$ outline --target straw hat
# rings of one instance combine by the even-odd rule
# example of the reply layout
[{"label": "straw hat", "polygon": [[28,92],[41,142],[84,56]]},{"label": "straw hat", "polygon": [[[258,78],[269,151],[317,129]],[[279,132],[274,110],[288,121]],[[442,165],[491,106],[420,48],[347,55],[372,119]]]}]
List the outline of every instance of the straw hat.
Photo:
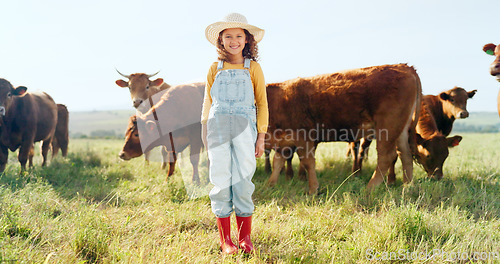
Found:
[{"label": "straw hat", "polygon": [[240,28],[245,29],[249,31],[249,33],[253,35],[256,42],[261,41],[264,35],[264,30],[255,26],[248,24],[247,19],[242,15],[238,13],[231,13],[224,17],[222,21],[214,23],[208,26],[205,31],[205,35],[209,42],[216,46],[218,41],[219,33],[224,30],[230,28]]}]

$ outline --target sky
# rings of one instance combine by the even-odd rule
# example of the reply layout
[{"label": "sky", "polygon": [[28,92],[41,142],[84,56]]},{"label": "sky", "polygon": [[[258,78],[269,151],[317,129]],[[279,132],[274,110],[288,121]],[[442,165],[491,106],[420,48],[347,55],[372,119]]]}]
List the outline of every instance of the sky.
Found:
[{"label": "sky", "polygon": [[268,83],[356,68],[387,64],[406,63],[415,67],[421,79],[424,94],[437,94],[458,85],[467,90],[479,90],[468,104],[468,110],[494,112],[500,84],[489,73],[489,66],[493,58],[482,51],[483,44],[500,42],[497,2],[480,0],[471,1],[429,0],[412,1],[396,0],[378,0],[338,1],[334,0],[242,1],[171,1],[93,0],[83,1],[49,0],[40,1],[18,0],[0,2],[0,77],[8,80],[15,86],[25,85],[31,91],[46,91],[59,103],[66,104],[70,111],[91,111],[123,109],[133,109],[128,89],[117,87],[115,80],[122,78],[115,70],[128,74],[139,72],[152,73],[161,70],[157,76],[172,85],[205,80],[209,67],[217,58],[216,49],[205,38],[204,31],[209,24],[219,21],[228,13],[237,12],[246,16],[249,23],[267,30],[259,45],[260,62]]}]

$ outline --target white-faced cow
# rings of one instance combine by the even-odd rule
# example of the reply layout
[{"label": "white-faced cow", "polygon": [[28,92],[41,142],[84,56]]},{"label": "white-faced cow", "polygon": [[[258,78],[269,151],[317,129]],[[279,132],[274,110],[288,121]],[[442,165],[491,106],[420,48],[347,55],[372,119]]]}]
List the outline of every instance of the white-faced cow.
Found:
[{"label": "white-faced cow", "polygon": [[371,189],[383,182],[393,160],[399,155],[403,161],[404,183],[411,182],[413,174],[413,162],[409,142],[409,129],[416,127],[416,121],[412,121],[412,117],[419,114],[421,95],[421,87],[420,80],[414,68],[404,64],[369,67],[306,78],[299,78],[281,83],[267,84],[267,95],[269,103],[270,123],[267,139],[276,151],[273,163],[273,171],[269,180],[270,185],[275,185],[284,160],[279,152],[289,146],[294,146],[302,163],[308,174],[310,194],[317,192],[319,185],[315,171],[315,147],[319,142],[338,141],[352,142],[365,137],[377,138],[377,168],[366,188]]},{"label": "white-faced cow", "polygon": [[[117,70],[117,71],[121,76],[125,77],[129,81],[122,80],[120,79],[115,82],[119,87],[130,89],[129,90],[134,109],[135,107],[139,113],[146,113],[154,104],[152,97],[156,94],[161,92],[165,92],[171,86],[164,82],[163,78],[158,78],[154,80],[150,80],[150,78],[158,74],[159,72],[153,74],[137,73],[132,74],[128,75],[123,74]],[[162,168],[166,167],[168,155],[162,147]],[[146,151],[144,156],[147,163],[150,159],[150,153]]]},{"label": "white-faced cow", "polygon": [[[491,63],[490,68],[490,73],[491,75],[496,77],[496,80],[500,82],[500,45],[496,45],[492,43],[490,43],[483,46],[483,51],[490,55],[495,56],[495,60]],[[497,105],[498,113],[500,116],[500,90],[498,96],[497,101]]]},{"label": "white-faced cow", "polygon": [[0,144],[0,172],[4,172],[8,158],[8,149],[15,152],[19,147],[18,159],[21,165],[21,169],[24,170],[29,157],[29,154],[34,142],[43,141],[42,148],[42,153],[43,161],[42,166],[46,165],[48,151],[55,131],[57,120],[57,107],[53,99],[47,93],[28,93],[26,87],[22,86],[15,88],[6,79],[0,79]]},{"label": "white-faced cow", "polygon": [[132,116],[129,121],[128,127],[126,133],[125,143],[119,155],[122,159],[126,160],[137,157],[155,147],[160,146],[167,150],[169,165],[167,172],[167,178],[173,174],[176,162],[176,155],[189,146],[190,148],[190,158],[193,169],[193,173],[192,177],[193,181],[199,181],[198,171],[199,155],[202,147],[201,134],[201,125],[199,121],[205,86],[203,82],[191,84],[179,85],[171,87],[149,111],[142,115]]}]

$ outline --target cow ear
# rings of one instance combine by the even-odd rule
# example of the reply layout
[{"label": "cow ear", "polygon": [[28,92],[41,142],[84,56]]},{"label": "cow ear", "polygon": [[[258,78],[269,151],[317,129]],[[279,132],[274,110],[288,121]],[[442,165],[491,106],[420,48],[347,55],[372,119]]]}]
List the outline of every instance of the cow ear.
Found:
[{"label": "cow ear", "polygon": [[151,82],[151,85],[154,86],[159,86],[165,81],[161,78],[159,78]]},{"label": "cow ear", "polygon": [[456,136],[452,137],[448,137],[447,139],[448,145],[448,147],[453,147],[458,146],[462,139],[462,137],[460,136]]},{"label": "cow ear", "polygon": [[128,87],[128,82],[125,81],[120,79],[120,80],[115,81],[116,84],[121,87],[124,88]]},{"label": "cow ear", "polygon": [[23,86],[20,86],[16,88],[12,94],[16,96],[21,96],[25,94],[27,90],[27,87]]},{"label": "cow ear", "polygon": [[491,43],[487,44],[483,46],[483,51],[489,55],[494,55],[494,52],[496,48],[496,45]]},{"label": "cow ear", "polygon": [[422,145],[424,141],[424,140],[421,136],[420,134],[416,133],[416,141],[418,145]]},{"label": "cow ear", "polygon": [[476,94],[477,90],[472,90],[474,91],[467,92],[468,96],[468,98],[471,98]]},{"label": "cow ear", "polygon": [[137,116],[136,115],[132,115],[130,118],[130,122],[131,122],[135,125],[137,125]]},{"label": "cow ear", "polygon": [[443,92],[439,94],[439,96],[441,99],[447,101],[445,100],[449,100],[450,97],[449,94],[445,93],[447,92]]}]

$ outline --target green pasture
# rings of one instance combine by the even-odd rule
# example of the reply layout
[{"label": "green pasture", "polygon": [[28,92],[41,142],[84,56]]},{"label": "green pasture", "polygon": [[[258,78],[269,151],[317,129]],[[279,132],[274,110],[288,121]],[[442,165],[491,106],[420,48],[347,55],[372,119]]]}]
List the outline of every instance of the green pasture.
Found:
[{"label": "green pasture", "polygon": [[[155,160],[147,165],[142,157],[126,162],[119,159],[117,155],[123,144],[122,140],[71,139],[68,158],[57,157],[45,168],[39,167],[40,159],[37,155],[35,168],[21,174],[15,153],[11,153],[7,169],[0,177],[0,263],[500,263],[500,134],[461,134],[464,138],[460,145],[451,150],[445,165],[445,177],[440,181],[428,180],[420,166],[415,166],[414,182],[409,185],[402,185],[400,162],[397,166],[398,180],[394,186],[381,186],[370,194],[364,189],[375,168],[376,152],[374,146],[360,176],[351,176],[351,161],[345,157],[346,143],[320,143],[317,154],[317,170],[320,187],[319,195],[307,195],[307,183],[296,178],[288,181],[283,174],[276,186],[270,189],[266,184],[268,176],[264,170],[264,158],[259,159],[254,181],[256,186],[254,197],[256,206],[252,238],[257,251],[251,255],[220,256],[217,229],[206,192],[209,188],[204,166],[201,186],[192,185],[186,153],[182,153],[176,173],[166,182],[166,174]],[[294,168],[297,173],[298,160],[294,159]]]}]

